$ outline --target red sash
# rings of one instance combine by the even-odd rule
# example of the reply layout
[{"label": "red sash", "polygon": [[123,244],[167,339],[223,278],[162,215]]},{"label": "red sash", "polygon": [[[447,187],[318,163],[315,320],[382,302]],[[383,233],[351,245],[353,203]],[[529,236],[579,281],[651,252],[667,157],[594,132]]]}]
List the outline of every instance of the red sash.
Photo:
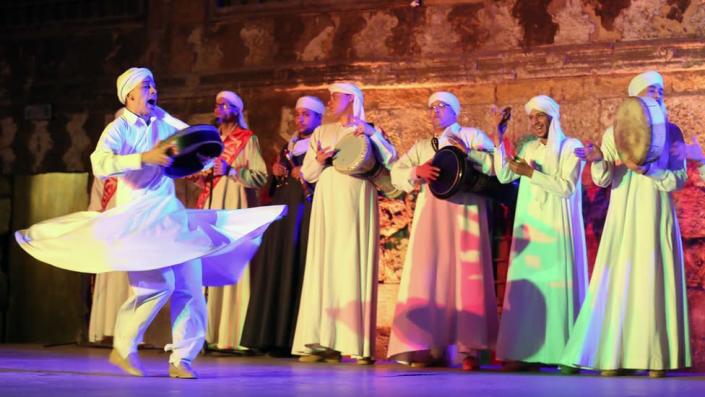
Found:
[{"label": "red sash", "polygon": [[[223,153],[221,155],[216,161],[223,160],[229,165],[234,161],[245,147],[250,138],[254,133],[248,129],[243,129],[238,126],[233,130],[223,139],[224,147]],[[222,176],[213,177],[212,171],[208,176],[213,178],[213,184],[209,181],[202,183],[203,188],[197,200],[196,208],[203,208],[209,198],[211,191],[211,187],[216,185]]]},{"label": "red sash", "polygon": [[101,199],[101,212],[105,211],[108,204],[111,199],[116,191],[117,187],[117,178],[113,177],[109,177],[104,181],[103,192]]}]

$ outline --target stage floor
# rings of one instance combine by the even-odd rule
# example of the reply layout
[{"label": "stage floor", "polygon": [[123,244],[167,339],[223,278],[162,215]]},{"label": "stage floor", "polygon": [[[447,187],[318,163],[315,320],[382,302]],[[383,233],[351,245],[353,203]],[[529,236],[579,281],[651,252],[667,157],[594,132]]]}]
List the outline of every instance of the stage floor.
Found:
[{"label": "stage floor", "polygon": [[137,378],[122,374],[107,362],[108,349],[72,346],[46,348],[36,345],[0,345],[0,397],[124,396],[289,396],[331,396],[335,397],[358,396],[422,396],[445,397],[460,395],[477,397],[492,396],[550,397],[579,396],[705,396],[705,374],[684,372],[661,379],[650,379],[645,376],[607,378],[589,374],[563,376],[552,370],[538,373],[502,373],[495,368],[473,373],[466,373],[456,369],[412,369],[388,362],[363,367],[350,363],[336,364],[304,364],[292,359],[279,359],[264,357],[244,357],[207,355],[198,358],[194,366],[201,376],[198,380],[169,379],[167,372],[167,353],[154,350],[139,351],[149,376],[145,378]]}]

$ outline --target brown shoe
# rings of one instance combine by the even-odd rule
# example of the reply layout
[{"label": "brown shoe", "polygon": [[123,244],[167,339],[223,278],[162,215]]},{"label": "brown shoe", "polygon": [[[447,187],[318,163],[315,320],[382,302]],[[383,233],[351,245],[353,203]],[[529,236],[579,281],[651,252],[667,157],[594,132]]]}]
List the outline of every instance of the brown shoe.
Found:
[{"label": "brown shoe", "polygon": [[123,370],[125,372],[131,375],[140,377],[145,376],[145,372],[143,367],[136,352],[131,353],[124,359],[114,348],[109,355],[109,362]]},{"label": "brown shoe", "polygon": [[342,358],[341,353],[337,351],[332,351],[333,350],[325,352],[322,356],[325,362],[331,364],[337,364],[341,362]]},{"label": "brown shoe", "polygon": [[305,354],[307,355],[303,355],[298,358],[298,361],[304,363],[312,363],[321,362],[325,359],[322,355],[318,354]]},{"label": "brown shoe", "polygon": [[356,364],[359,365],[372,365],[375,363],[375,359],[374,359],[370,357],[362,357],[364,358],[360,358],[356,359]]},{"label": "brown shoe", "polygon": [[666,371],[664,370],[649,370],[648,372],[648,376],[651,378],[662,378],[666,376]]},{"label": "brown shoe", "polygon": [[182,360],[178,365],[172,364],[174,363],[169,363],[169,375],[171,378],[188,379],[197,379],[198,377],[197,373],[192,369],[190,364]]}]

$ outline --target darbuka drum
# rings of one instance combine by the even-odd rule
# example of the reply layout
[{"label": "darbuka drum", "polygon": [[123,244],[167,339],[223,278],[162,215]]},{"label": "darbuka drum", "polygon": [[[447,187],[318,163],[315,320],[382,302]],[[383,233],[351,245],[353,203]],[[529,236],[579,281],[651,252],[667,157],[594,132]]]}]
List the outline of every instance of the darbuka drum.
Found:
[{"label": "darbuka drum", "polygon": [[190,175],[201,171],[208,162],[217,157],[222,153],[224,147],[218,131],[214,126],[202,124],[192,126],[177,132],[169,138],[169,142],[175,142],[177,149],[176,154],[172,155],[173,162],[169,167],[165,167],[165,174],[172,178],[178,178]]},{"label": "darbuka drum", "polygon": [[454,146],[445,146],[437,151],[430,163],[441,170],[437,180],[429,182],[429,189],[434,196],[440,199],[447,199],[460,192],[468,192],[486,196],[503,203],[513,205],[516,200],[517,189],[515,184],[502,184],[495,176],[489,176],[475,170],[465,152]]},{"label": "darbuka drum", "polygon": [[614,124],[614,137],[617,150],[621,160],[625,162],[631,161],[638,165],[643,165],[658,160],[666,145],[667,137],[666,118],[659,103],[651,97],[629,97],[622,102],[617,111]]},{"label": "darbuka drum", "polygon": [[348,134],[339,140],[335,147],[335,153],[332,163],[334,168],[341,173],[362,178],[369,179],[384,196],[390,198],[398,198],[402,196],[403,192],[397,189],[392,185],[389,170],[385,167],[379,159],[374,144],[372,144],[367,136],[363,135]]}]

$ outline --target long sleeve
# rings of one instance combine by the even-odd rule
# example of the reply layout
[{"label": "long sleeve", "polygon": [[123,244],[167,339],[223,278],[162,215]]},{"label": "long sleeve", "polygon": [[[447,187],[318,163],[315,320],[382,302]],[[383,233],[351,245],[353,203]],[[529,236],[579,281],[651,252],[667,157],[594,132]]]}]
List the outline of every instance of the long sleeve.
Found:
[{"label": "long sleeve", "polygon": [[321,135],[321,127],[319,126],[314,131],[310,140],[309,147],[304,158],[301,169],[302,174],[305,180],[310,183],[315,183],[324,169],[324,165],[320,164],[316,158]]},{"label": "long sleeve", "polygon": [[397,157],[396,150],[392,144],[387,140],[379,129],[376,129],[374,133],[369,137],[371,141],[376,147],[383,163],[385,167],[390,168],[391,163],[395,161]]},{"label": "long sleeve", "polygon": [[501,183],[506,184],[514,181],[520,177],[520,175],[516,174],[509,169],[508,161],[508,157],[506,153],[505,147],[503,142],[494,150],[494,170],[498,179]]},{"label": "long sleeve", "polygon": [[415,172],[416,166],[421,165],[421,157],[419,151],[419,143],[417,143],[404,154],[400,157],[398,161],[394,162],[391,169],[391,179],[392,183],[396,188],[407,192],[411,192],[419,181],[416,177]]},{"label": "long sleeve", "polygon": [[601,149],[604,159],[601,161],[592,162],[591,167],[592,182],[599,186],[605,188],[610,186],[614,175],[615,163],[619,158],[616,150],[616,146],[614,142],[613,129],[611,126],[603,135]]},{"label": "long sleeve", "polygon": [[261,155],[260,148],[257,137],[253,135],[250,138],[242,152],[234,161],[231,167],[237,170],[234,176],[228,176],[248,188],[260,188],[266,184],[268,175],[266,165]]},{"label": "long sleeve", "polygon": [[100,138],[95,150],[90,157],[94,176],[105,178],[111,176],[118,176],[123,174],[128,171],[138,170],[142,168],[141,153],[136,153],[121,155],[116,154],[119,150],[123,143],[118,123],[114,121],[107,126]]},{"label": "long sleeve", "polygon": [[470,134],[469,142],[466,143],[469,149],[468,153],[468,157],[474,165],[474,168],[483,173],[491,176],[495,174],[494,163],[493,158],[494,144],[485,133],[477,129],[472,129],[473,133]]},{"label": "long sleeve", "polygon": [[700,165],[698,169],[700,176],[703,181],[705,181],[705,163],[704,163]]},{"label": "long sleeve", "polygon": [[684,186],[687,180],[687,173],[685,165],[685,160],[680,160],[683,166],[672,169],[663,169],[656,166],[651,166],[644,175],[645,176],[651,178],[656,188],[661,191],[667,192],[671,192],[679,190]]},{"label": "long sleeve", "polygon": [[534,171],[530,180],[532,184],[536,185],[544,189],[548,192],[564,198],[570,197],[576,189],[577,184],[580,183],[581,175],[583,168],[583,162],[574,154],[574,150],[582,146],[579,141],[572,139],[568,139],[563,146],[559,165],[560,169],[556,175],[549,175],[537,170]]}]

